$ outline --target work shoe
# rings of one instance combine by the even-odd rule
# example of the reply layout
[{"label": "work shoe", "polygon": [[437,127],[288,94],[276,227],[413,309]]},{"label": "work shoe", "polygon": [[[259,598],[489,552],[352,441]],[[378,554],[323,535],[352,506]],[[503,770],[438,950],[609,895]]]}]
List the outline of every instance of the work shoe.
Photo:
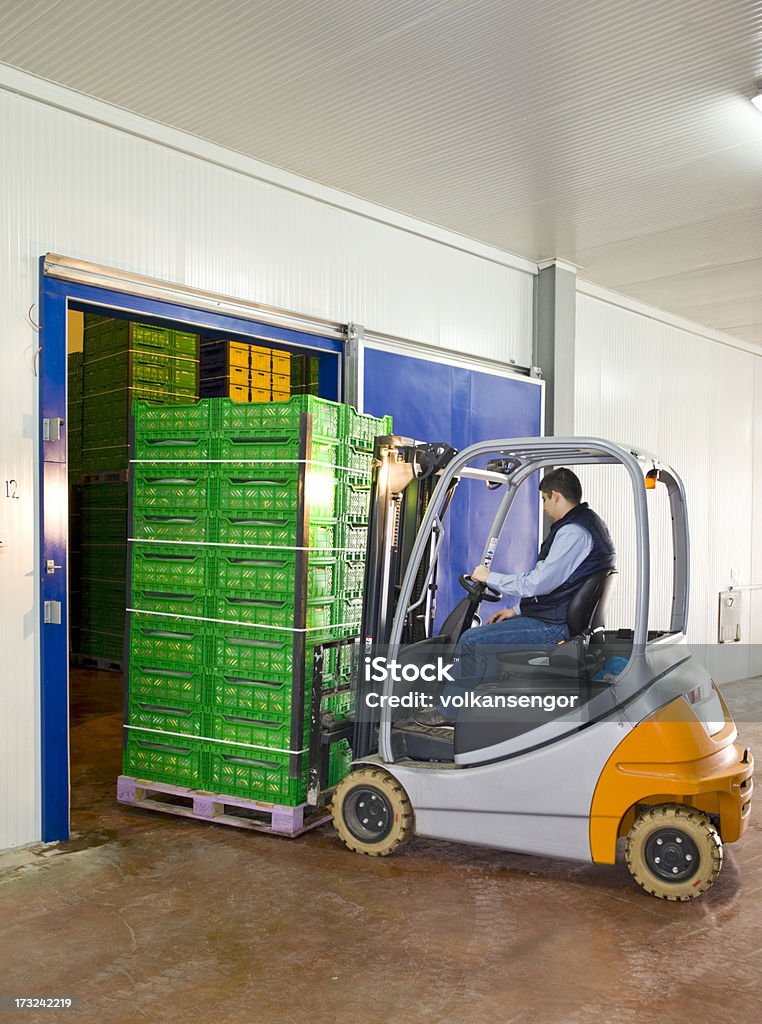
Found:
[{"label": "work shoe", "polygon": [[418,711],[411,716],[411,721],[420,726],[431,728],[454,728],[455,723],[454,719],[449,718],[442,714],[440,710],[435,708]]}]

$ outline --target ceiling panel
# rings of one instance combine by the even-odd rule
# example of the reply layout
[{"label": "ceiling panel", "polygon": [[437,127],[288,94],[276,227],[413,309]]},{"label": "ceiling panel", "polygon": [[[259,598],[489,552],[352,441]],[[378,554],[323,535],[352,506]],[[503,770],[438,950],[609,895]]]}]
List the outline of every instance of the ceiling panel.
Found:
[{"label": "ceiling panel", "polygon": [[707,320],[757,337],[762,251],[762,118],[748,102],[755,79],[762,76],[762,3],[757,0],[579,0],[383,0],[132,0],[0,0],[0,60],[297,173],[530,258],[561,256],[583,267],[580,275],[685,316],[703,309]]}]

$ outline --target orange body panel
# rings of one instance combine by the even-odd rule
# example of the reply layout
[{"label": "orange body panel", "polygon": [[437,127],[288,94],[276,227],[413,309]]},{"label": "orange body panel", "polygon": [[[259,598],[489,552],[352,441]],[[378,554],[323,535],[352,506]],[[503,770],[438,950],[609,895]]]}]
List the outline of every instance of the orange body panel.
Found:
[{"label": "orange body panel", "polygon": [[636,726],[615,750],[604,767],[593,797],[590,819],[590,837],[592,860],[602,863],[615,863],[617,840],[623,823],[629,828],[628,814],[637,804],[680,803],[719,816],[721,837],[724,843],[740,839],[748,824],[752,792],[753,759],[743,762],[744,748],[736,742],[737,730],[724,703],[725,727],[711,737],[690,709],[690,705],[681,697]]}]

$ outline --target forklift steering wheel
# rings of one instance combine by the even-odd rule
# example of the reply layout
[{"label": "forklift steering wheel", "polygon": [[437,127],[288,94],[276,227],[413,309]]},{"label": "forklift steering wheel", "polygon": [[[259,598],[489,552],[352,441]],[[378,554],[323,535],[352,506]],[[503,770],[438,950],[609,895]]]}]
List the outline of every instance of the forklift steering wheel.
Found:
[{"label": "forklift steering wheel", "polygon": [[475,597],[488,602],[497,602],[503,599],[502,593],[485,583],[474,581],[470,575],[459,575],[459,583],[470,596]]}]

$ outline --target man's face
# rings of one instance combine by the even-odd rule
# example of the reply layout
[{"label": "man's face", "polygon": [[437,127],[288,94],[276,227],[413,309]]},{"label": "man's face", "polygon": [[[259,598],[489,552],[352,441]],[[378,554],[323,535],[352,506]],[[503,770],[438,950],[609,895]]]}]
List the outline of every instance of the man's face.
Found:
[{"label": "man's face", "polygon": [[564,510],[561,506],[564,504],[562,496],[558,491],[553,491],[549,494],[541,490],[541,496],[544,512],[553,523],[559,520],[564,514]]}]

